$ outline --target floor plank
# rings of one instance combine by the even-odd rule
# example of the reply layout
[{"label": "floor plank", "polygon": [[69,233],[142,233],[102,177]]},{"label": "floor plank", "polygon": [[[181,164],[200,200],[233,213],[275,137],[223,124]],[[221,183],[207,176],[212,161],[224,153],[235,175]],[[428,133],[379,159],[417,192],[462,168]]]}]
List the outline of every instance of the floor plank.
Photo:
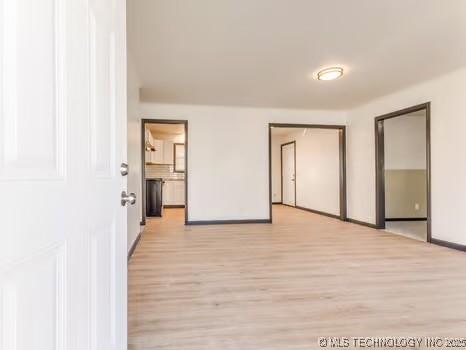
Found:
[{"label": "floor plank", "polygon": [[223,349],[246,350],[253,349],[274,350],[318,348],[317,339],[324,336],[466,336],[466,254],[461,252],[361,226],[348,223],[287,207],[274,205],[274,224],[254,224],[184,227],[183,209],[168,209],[163,219],[149,219],[146,229],[129,265],[129,350],[157,349],[190,350]]}]

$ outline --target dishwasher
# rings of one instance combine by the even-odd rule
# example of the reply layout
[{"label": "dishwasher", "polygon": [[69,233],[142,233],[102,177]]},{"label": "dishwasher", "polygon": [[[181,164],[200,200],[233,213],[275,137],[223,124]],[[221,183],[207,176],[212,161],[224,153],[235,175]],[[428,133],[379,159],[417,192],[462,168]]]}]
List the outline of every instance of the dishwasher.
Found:
[{"label": "dishwasher", "polygon": [[163,189],[164,179],[147,179],[146,182],[146,217],[161,217],[163,214]]}]

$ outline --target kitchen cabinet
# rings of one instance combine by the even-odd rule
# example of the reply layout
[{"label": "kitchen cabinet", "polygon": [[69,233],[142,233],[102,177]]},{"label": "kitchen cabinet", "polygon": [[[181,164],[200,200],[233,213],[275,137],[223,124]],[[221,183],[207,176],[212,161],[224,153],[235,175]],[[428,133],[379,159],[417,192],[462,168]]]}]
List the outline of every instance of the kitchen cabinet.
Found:
[{"label": "kitchen cabinet", "polygon": [[185,182],[182,180],[165,180],[163,191],[163,201],[164,205],[170,206],[177,205],[185,205]]},{"label": "kitchen cabinet", "polygon": [[164,141],[155,139],[150,131],[146,129],[145,134],[146,147],[152,147],[152,150],[148,151],[147,148],[145,152],[145,157],[146,163],[160,164],[164,164],[165,160]]},{"label": "kitchen cabinet", "polygon": [[185,204],[185,185],[184,181],[174,181],[176,183],[174,184],[175,190],[174,189],[175,200],[176,204]]},{"label": "kitchen cabinet", "polygon": [[168,164],[172,165],[173,163],[173,141],[172,141],[166,140],[168,141],[164,141],[163,147],[163,151],[164,157],[163,155],[164,161],[163,159],[163,164]]},{"label": "kitchen cabinet", "polygon": [[151,152],[150,161],[151,163],[158,164],[163,164],[164,162],[164,141],[160,140],[153,139],[152,144],[154,146],[155,150]]},{"label": "kitchen cabinet", "polygon": [[173,165],[173,141],[159,140],[153,138],[149,135],[147,139],[151,145],[156,149],[152,151],[146,151],[146,162],[154,164],[166,164]]}]

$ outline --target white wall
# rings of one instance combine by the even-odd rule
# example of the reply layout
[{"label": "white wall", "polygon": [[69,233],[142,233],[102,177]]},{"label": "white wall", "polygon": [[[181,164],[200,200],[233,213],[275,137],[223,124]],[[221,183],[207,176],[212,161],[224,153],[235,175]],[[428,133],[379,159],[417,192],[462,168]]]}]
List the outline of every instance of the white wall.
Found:
[{"label": "white wall", "polygon": [[389,119],[384,121],[384,136],[385,170],[412,169],[426,169],[426,116],[419,116],[407,115]]},{"label": "white wall", "polygon": [[305,135],[301,134],[296,134],[297,150],[296,158],[297,168],[297,205],[303,207],[312,209],[336,215],[339,215],[339,192],[340,188],[339,181],[339,135],[338,130],[318,129],[308,129]]},{"label": "white wall", "polygon": [[304,129],[299,128],[289,134],[280,137],[278,136],[273,137],[273,141],[278,145],[275,150],[276,155],[273,159],[273,183],[280,189],[281,184],[280,149],[281,144],[292,141],[296,141],[296,205],[302,207],[336,215],[340,215],[339,202],[339,135],[338,130],[320,129],[307,129],[304,134]]},{"label": "white wall", "polygon": [[130,56],[128,53],[127,84],[127,134],[128,140],[127,159],[129,167],[129,172],[127,182],[128,192],[135,192],[137,199],[136,204],[127,206],[127,235],[128,249],[130,249],[140,230],[141,208],[141,171],[140,132],[139,99],[139,79]]},{"label": "white wall", "polygon": [[466,244],[466,227],[463,221],[463,217],[466,210],[466,162],[462,161],[466,147],[466,139],[463,134],[466,127],[466,68],[457,71],[378,99],[349,112],[348,119],[347,163],[348,187],[348,214],[350,218],[368,222],[375,223],[375,158],[374,135],[374,117],[380,115],[407,107],[426,102],[431,101],[431,141],[432,195],[432,237],[460,244]]},{"label": "white wall", "polygon": [[346,113],[338,111],[318,111],[269,109],[205,106],[156,104],[141,103],[140,108],[142,118],[185,119],[189,121],[188,138],[188,196],[189,220],[222,220],[269,219],[268,147],[268,122],[297,123],[345,124]]}]

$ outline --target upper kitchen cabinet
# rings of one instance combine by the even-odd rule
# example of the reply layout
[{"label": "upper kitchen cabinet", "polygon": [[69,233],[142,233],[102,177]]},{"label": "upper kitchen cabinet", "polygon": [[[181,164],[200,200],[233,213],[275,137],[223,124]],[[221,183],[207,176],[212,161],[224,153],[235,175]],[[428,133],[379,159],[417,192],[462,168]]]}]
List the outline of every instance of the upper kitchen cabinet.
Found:
[{"label": "upper kitchen cabinet", "polygon": [[146,164],[151,165],[151,164],[164,165],[174,165],[176,158],[174,154],[176,148],[179,152],[178,158],[184,157],[184,150],[174,147],[184,141],[184,126],[175,124],[160,124],[154,123],[154,124],[145,124],[145,136]]},{"label": "upper kitchen cabinet", "polygon": [[160,140],[153,139],[153,143],[154,149],[151,153],[150,162],[156,164],[164,164],[164,141]]},{"label": "upper kitchen cabinet", "polygon": [[152,153],[154,149],[153,140],[152,134],[151,134],[149,130],[146,129],[145,132],[145,162],[147,163],[151,163],[152,161]]},{"label": "upper kitchen cabinet", "polygon": [[151,139],[150,143],[152,147],[150,151],[146,151],[146,163],[158,164],[173,165],[174,163],[174,158],[173,154],[174,150],[173,141],[165,140],[160,140],[152,138]]},{"label": "upper kitchen cabinet", "polygon": [[173,141],[165,140],[164,143],[164,159],[163,163],[173,165],[173,146],[174,142]]}]

